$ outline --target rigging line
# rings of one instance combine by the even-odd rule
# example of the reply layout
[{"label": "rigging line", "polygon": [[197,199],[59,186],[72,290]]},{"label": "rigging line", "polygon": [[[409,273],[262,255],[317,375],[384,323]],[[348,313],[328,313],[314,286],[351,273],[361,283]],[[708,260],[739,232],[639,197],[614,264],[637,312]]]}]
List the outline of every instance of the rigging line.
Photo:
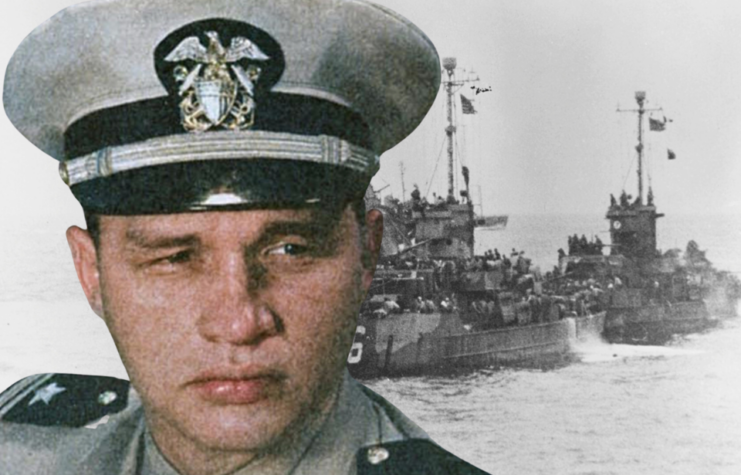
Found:
[{"label": "rigging line", "polygon": [[458,171],[462,162],[462,156],[458,142],[458,134],[456,134],[454,144],[455,151],[454,160],[454,166],[453,170],[454,178],[454,189],[457,190],[459,189],[458,175]]},{"label": "rigging line", "polygon": [[[456,155],[457,160],[463,166],[467,165],[464,162],[466,153],[468,152],[467,147],[467,143],[465,139],[465,134],[461,141],[462,145],[459,145],[458,138],[460,134],[456,133],[454,145],[455,145]],[[458,130],[463,130],[467,131],[467,125],[462,125],[462,118],[459,122]],[[456,110],[457,113],[457,107]]]},{"label": "rigging line", "polygon": [[[465,159],[465,157],[468,152],[468,144],[465,137],[465,135],[461,141],[463,145],[459,145],[458,140],[458,134],[456,134],[455,141],[456,154],[457,162],[454,171],[456,191],[461,189],[460,182],[459,172],[461,172],[463,167],[467,166]],[[467,130],[463,125],[459,128]],[[461,152],[462,149],[464,153]]]},{"label": "rigging line", "polygon": [[[444,117],[446,112],[446,106],[445,101],[438,101],[439,103],[440,114],[432,114],[431,129],[437,131],[439,128],[439,117]],[[424,186],[428,187],[427,188],[423,196],[427,198],[433,183],[439,163],[440,159],[440,155],[442,152],[442,148],[441,148],[432,174],[426,181]],[[434,139],[429,141],[424,141],[425,145],[425,152],[427,149],[428,143],[434,144]],[[441,147],[444,147],[447,141],[443,140]],[[424,156],[427,156],[426,151]],[[441,88],[445,86],[442,84]]]},{"label": "rigging line", "polygon": [[635,164],[637,156],[635,154],[632,159],[626,174],[625,174],[622,186],[622,190],[620,191],[625,191],[625,187],[628,179],[632,172],[633,166]]},{"label": "rigging line", "polygon": [[460,164],[461,166],[465,166],[467,165],[464,163],[464,159],[465,153],[461,151],[465,149],[465,142],[462,147],[459,145],[457,137],[456,137],[455,141],[456,161],[456,165]]},{"label": "rigging line", "polygon": [[[627,181],[632,174],[633,166],[636,162],[637,158],[637,154],[635,148],[629,144],[630,142],[621,139],[622,149],[624,154],[629,160],[629,166],[623,177],[623,181],[621,191],[625,191]],[[625,120],[621,121],[621,126],[627,128],[626,125],[629,121],[627,119],[627,115]],[[632,126],[630,128],[632,131]]]},{"label": "rigging line", "polygon": [[646,155],[646,172],[648,184],[650,189],[652,183],[651,179],[653,172],[654,153],[653,146],[650,142],[648,148],[648,152]]},{"label": "rigging line", "polygon": [[426,191],[424,195],[426,199],[429,195],[430,190],[439,165],[443,150],[445,146],[445,141],[443,141],[441,146],[435,166]]},{"label": "rigging line", "polygon": [[[619,116],[623,119],[621,122],[620,134],[617,139],[620,141],[621,159],[618,170],[620,174],[624,174],[624,182],[621,186],[623,191],[627,182],[627,177],[631,172],[632,162],[635,152],[635,150],[632,144],[632,140],[627,140],[626,137],[632,137],[632,120],[632,116],[622,114]],[[625,166],[626,162],[628,164],[627,171]],[[626,133],[626,131],[630,131],[630,133]]]},{"label": "rigging line", "polygon": [[382,182],[383,185],[385,185],[384,188],[388,188],[392,185],[389,182],[384,179],[380,177],[377,179]]},{"label": "rigging line", "polygon": [[458,175],[458,171],[462,162],[462,147],[459,142],[459,131],[463,130],[462,120],[459,120],[458,111],[457,100],[454,105],[454,112],[456,132],[454,136],[454,164],[453,168],[454,190],[459,190]]},{"label": "rigging line", "polygon": [[460,123],[460,116],[458,110],[458,101],[455,96],[463,87],[461,84],[454,92],[452,104],[453,113],[452,114],[452,124],[456,131],[453,136],[454,139],[453,144],[454,151],[453,160],[453,184],[454,190],[458,189],[458,182],[456,170],[459,168],[458,163],[460,159],[460,150],[458,144],[458,135],[457,131]]}]

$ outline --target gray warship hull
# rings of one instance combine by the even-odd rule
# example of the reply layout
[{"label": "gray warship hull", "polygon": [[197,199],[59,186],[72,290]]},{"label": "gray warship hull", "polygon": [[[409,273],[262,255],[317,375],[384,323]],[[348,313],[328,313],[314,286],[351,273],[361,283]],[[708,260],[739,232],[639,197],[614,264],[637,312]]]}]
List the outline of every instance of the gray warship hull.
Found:
[{"label": "gray warship hull", "polygon": [[456,313],[407,313],[389,316],[383,319],[362,319],[358,327],[352,350],[348,359],[348,367],[352,375],[359,378],[428,374],[448,374],[480,368],[494,368],[510,366],[543,366],[567,360],[572,356],[574,347],[580,341],[600,337],[605,324],[606,313],[604,311],[581,317],[570,317],[555,321],[477,331],[472,331]]},{"label": "gray warship hull", "polygon": [[614,307],[608,308],[605,322],[605,338],[611,342],[639,344],[660,344],[669,341],[676,335],[700,332],[716,326],[720,320],[709,312],[704,302],[700,301],[693,302],[680,302],[662,305],[652,304],[635,308],[629,307]]}]

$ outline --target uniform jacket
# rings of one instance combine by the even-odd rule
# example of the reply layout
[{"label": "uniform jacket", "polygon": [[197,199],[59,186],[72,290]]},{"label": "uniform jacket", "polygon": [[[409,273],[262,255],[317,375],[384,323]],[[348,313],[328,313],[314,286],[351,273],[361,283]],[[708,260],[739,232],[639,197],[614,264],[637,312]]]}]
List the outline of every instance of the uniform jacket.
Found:
[{"label": "uniform jacket", "polygon": [[[147,430],[140,399],[127,382],[111,378],[53,374],[47,374],[26,378],[0,395],[0,473],[7,475],[178,475],[156,448]],[[426,434],[383,398],[346,376],[337,405],[320,432],[300,455],[263,466],[248,466],[233,475],[249,475],[253,473],[303,475],[314,474],[403,475],[486,474],[431,442]]]}]

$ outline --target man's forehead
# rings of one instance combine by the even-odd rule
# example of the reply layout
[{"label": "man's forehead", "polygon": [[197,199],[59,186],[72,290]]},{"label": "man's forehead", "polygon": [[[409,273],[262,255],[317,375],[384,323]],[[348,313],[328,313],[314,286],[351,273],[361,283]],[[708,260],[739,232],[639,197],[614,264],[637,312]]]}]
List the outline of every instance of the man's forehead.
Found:
[{"label": "man's forehead", "polygon": [[273,209],[261,209],[226,211],[214,211],[152,215],[118,216],[100,215],[100,225],[101,237],[107,233],[114,234],[129,241],[140,241],[150,236],[187,233],[197,235],[221,231],[248,231],[254,233],[269,231],[280,231],[292,224],[303,224],[318,232],[331,232],[339,226],[345,216],[353,213],[350,205],[343,207],[324,207]]}]

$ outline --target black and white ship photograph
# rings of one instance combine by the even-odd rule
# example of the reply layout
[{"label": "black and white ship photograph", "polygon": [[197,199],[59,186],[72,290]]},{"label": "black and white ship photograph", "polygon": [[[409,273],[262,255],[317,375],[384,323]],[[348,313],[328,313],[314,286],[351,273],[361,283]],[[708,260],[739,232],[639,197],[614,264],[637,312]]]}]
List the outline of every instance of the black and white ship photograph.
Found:
[{"label": "black and white ship photograph", "polygon": [[[380,154],[380,164],[364,193],[365,210],[383,222],[374,272],[363,274],[364,297],[344,338],[309,342],[323,327],[299,337],[295,352],[348,343],[343,379],[381,398],[441,448],[488,474],[731,475],[741,473],[741,54],[741,4],[727,0],[554,0],[432,0],[296,0],[295,19],[306,39],[296,46],[285,7],[277,21],[264,11],[283,8],[287,1],[185,0],[195,13],[216,7],[214,19],[199,18],[173,0],[160,0],[151,21],[155,43],[125,38],[126,28],[48,39],[42,35],[93,12],[102,26],[106,5],[147,4],[144,0],[93,0],[92,7],[54,16],[75,0],[41,0],[10,5],[2,18],[0,57],[5,79],[0,129],[5,147],[0,176],[0,425],[72,426],[94,432],[126,411],[145,375],[126,350],[126,337],[142,347],[150,337],[110,318],[105,307],[144,309],[176,308],[152,289],[124,298],[91,292],[74,236],[91,225],[82,207],[100,205],[101,214],[149,222],[159,215],[207,217],[243,213],[287,213],[285,204],[238,201],[259,194],[259,178],[239,179],[237,167],[197,207],[147,201],[189,199],[182,183],[142,199],[125,195],[123,182],[140,168],[195,166],[188,147],[210,157],[229,150],[238,134],[258,135],[243,162],[292,158],[336,139],[333,126],[316,133],[308,104],[323,103],[319,114],[338,114],[343,122],[335,144],[342,163]],[[327,442],[323,429],[297,428],[301,457],[284,465],[256,461],[185,469],[153,426],[142,431],[141,464],[131,474],[366,473],[360,460],[347,471],[307,461]],[[142,64],[135,74],[153,91],[186,99],[173,109],[181,148],[143,150],[167,133],[148,134],[149,121],[135,118],[159,96],[124,98],[123,64]],[[241,375],[253,386],[198,381],[200,397],[219,407],[233,404],[246,412],[278,393],[285,376]],[[275,170],[264,175],[280,181],[270,195],[317,192],[325,197],[348,192],[353,179],[294,183]],[[48,416],[55,402],[76,393],[76,374],[96,377],[94,402],[72,401],[86,416]],[[167,345],[180,340],[151,337],[164,345],[146,353],[164,365],[210,358],[200,346],[191,353]],[[274,316],[275,332],[243,342],[253,353],[292,332],[291,319]],[[328,281],[345,282],[328,270],[323,295],[302,296],[321,310],[333,303]],[[366,458],[373,467],[395,460],[379,437]],[[119,157],[124,162],[115,197],[103,198]],[[312,247],[287,236],[280,253]],[[302,24],[323,7],[325,28]],[[305,258],[298,274],[331,259],[317,250],[316,265]],[[285,301],[301,298],[305,287],[286,285]],[[112,127],[131,127],[137,139],[119,139]],[[140,402],[149,418],[155,392],[149,391]],[[65,102],[49,112],[44,90]],[[117,57],[151,49],[151,56],[137,61]],[[30,52],[26,38],[33,30],[31,46],[50,44],[50,51]],[[129,231],[124,235],[146,247],[144,232]],[[322,311],[304,308],[307,329]],[[119,275],[100,264],[90,264],[91,273]],[[148,462],[150,446],[162,451],[162,462]],[[217,174],[202,167],[179,178]],[[204,297],[203,290],[173,292],[169,295]],[[136,317],[149,332],[166,327]],[[55,156],[55,136],[69,149]],[[45,74],[59,76],[60,81],[26,79]],[[181,247],[169,265],[183,265]],[[373,234],[372,219],[357,232]],[[158,175],[161,184],[175,179],[169,172]],[[261,113],[274,122],[262,131]],[[257,191],[237,189],[250,180]],[[4,460],[0,429],[0,473]]]}]

